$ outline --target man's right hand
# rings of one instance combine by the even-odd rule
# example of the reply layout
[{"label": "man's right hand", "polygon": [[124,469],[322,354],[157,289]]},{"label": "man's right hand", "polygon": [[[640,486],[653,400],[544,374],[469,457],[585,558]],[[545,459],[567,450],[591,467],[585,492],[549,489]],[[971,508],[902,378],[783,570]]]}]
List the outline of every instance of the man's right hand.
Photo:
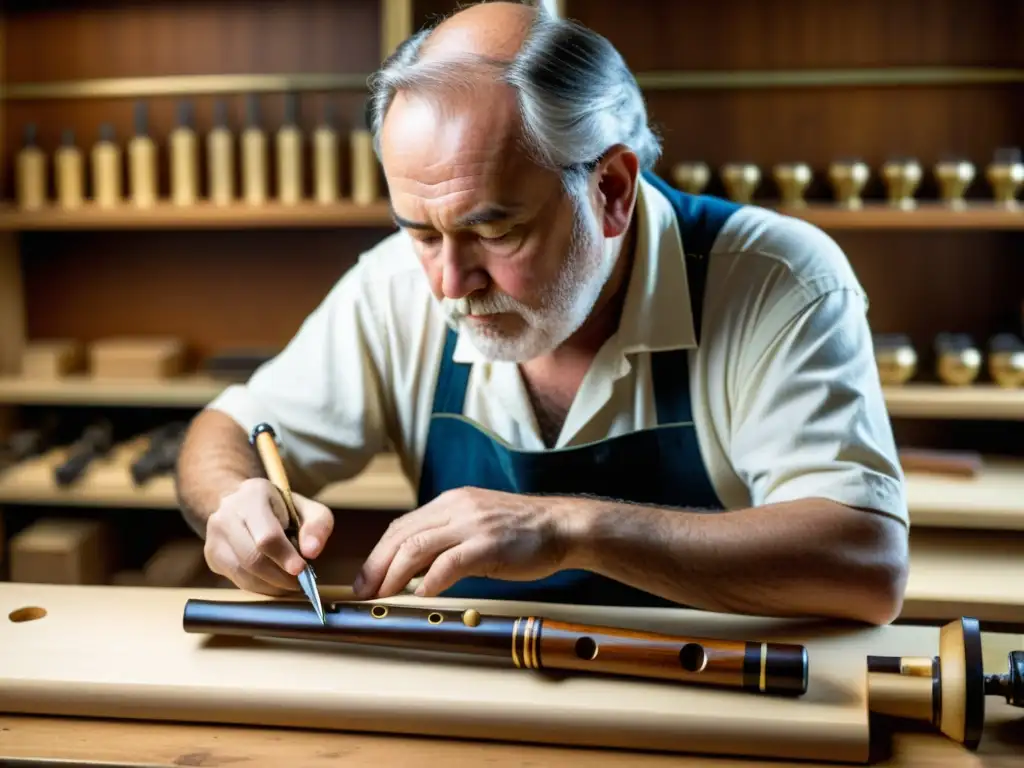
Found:
[{"label": "man's right hand", "polygon": [[283,534],[287,522],[287,511],[280,493],[267,479],[254,478],[243,481],[235,491],[223,497],[219,506],[207,521],[204,552],[206,561],[212,571],[229,579],[237,586],[245,590],[266,595],[281,595],[300,590],[296,577],[306,565],[305,559],[314,559],[320,554],[333,529],[333,514],[325,505],[292,492],[292,497],[302,523],[299,533],[299,553]]}]

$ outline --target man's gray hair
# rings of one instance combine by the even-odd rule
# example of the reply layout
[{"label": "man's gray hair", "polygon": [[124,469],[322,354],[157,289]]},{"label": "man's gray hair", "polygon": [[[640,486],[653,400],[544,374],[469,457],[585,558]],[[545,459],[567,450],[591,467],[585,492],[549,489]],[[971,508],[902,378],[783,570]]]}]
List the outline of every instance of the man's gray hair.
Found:
[{"label": "man's gray hair", "polygon": [[575,22],[557,17],[540,7],[521,49],[511,61],[500,61],[476,55],[420,61],[420,49],[434,27],[424,28],[402,43],[370,79],[369,124],[379,158],[382,123],[396,93],[403,90],[432,93],[470,88],[487,72],[516,90],[525,150],[542,166],[562,173],[567,185],[576,188],[607,150],[617,144],[627,145],[638,157],[641,170],[652,169],[661,155],[661,143],[649,124],[643,94],[621,55],[606,38]]}]

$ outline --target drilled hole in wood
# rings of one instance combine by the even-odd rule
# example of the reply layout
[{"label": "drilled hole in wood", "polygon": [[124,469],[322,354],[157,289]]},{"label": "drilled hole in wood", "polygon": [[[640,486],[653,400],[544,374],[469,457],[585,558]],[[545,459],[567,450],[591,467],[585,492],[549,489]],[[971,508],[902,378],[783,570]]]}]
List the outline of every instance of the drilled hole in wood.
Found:
[{"label": "drilled hole in wood", "polygon": [[597,657],[598,649],[598,645],[592,638],[585,636],[580,638],[576,641],[574,650],[578,658],[585,660],[592,660]]},{"label": "drilled hole in wood", "polygon": [[703,670],[707,662],[707,655],[702,645],[695,643],[688,643],[680,649],[679,656],[680,665],[687,671],[692,672],[699,672]]},{"label": "drilled hole in wood", "polygon": [[8,617],[11,622],[19,623],[37,620],[47,616],[46,610],[40,607],[24,607],[11,612]]}]

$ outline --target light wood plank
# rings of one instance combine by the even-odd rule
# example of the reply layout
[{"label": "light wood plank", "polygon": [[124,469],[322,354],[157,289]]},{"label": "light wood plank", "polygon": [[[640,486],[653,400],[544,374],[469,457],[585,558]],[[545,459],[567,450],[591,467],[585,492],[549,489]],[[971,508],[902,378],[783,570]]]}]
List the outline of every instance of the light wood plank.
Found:
[{"label": "light wood plank", "polygon": [[1024,420],[1024,388],[1012,389],[985,384],[980,384],[964,387],[956,387],[934,384],[909,384],[899,387],[885,387],[884,392],[887,408],[891,416],[906,418]]},{"label": "light wood plank", "polygon": [[[123,208],[99,209],[90,204],[73,211],[60,210],[54,207],[28,212],[17,210],[9,205],[0,207],[0,230],[19,231],[77,229],[229,228],[334,227],[394,227],[386,199],[364,207],[345,200],[329,204],[320,204],[310,200],[298,205],[280,205],[272,203],[256,208],[244,205],[216,206],[203,201],[187,208],[176,207],[164,201],[148,209]],[[828,230],[1024,230],[1024,209],[1009,210],[982,203],[974,204],[963,211],[953,211],[939,204],[925,202],[915,211],[896,210],[882,204],[869,204],[863,210],[849,211],[827,203],[815,203],[801,209],[777,208],[770,200],[758,204],[807,221]]]},{"label": "light wood plank", "polygon": [[392,228],[393,224],[386,200],[367,205],[357,205],[346,199],[335,203],[324,204],[308,201],[293,206],[270,202],[258,207],[239,203],[223,206],[201,201],[192,206],[181,207],[162,201],[148,208],[123,207],[107,209],[98,208],[91,203],[75,210],[64,210],[52,207],[37,211],[21,211],[9,206],[0,207],[0,230],[14,231],[111,229],[127,230],[171,228],[216,229],[243,228],[247,229],[301,227],[317,228],[334,227],[375,227]]},{"label": "light wood plank", "polygon": [[137,406],[144,407],[202,407],[213,399],[228,386],[227,382],[200,376],[188,376],[159,381],[145,380],[104,380],[75,375],[59,379],[39,380],[17,377],[0,377],[0,403],[15,404]]}]

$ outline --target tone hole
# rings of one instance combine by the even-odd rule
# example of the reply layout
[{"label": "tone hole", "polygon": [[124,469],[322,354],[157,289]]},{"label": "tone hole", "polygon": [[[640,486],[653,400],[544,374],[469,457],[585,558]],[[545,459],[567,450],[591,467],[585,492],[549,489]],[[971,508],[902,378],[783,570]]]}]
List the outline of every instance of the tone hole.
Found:
[{"label": "tone hole", "polygon": [[24,607],[10,612],[8,617],[11,622],[19,623],[37,620],[47,616],[46,610],[40,607]]},{"label": "tone hole", "polygon": [[438,624],[442,623],[443,619],[443,615],[437,612],[431,612],[428,616],[428,622],[432,624]]},{"label": "tone hole", "polygon": [[592,638],[585,636],[579,638],[576,642],[574,647],[575,653],[580,660],[593,660],[598,655],[598,645]]},{"label": "tone hole", "polygon": [[376,605],[371,610],[371,615],[375,618],[382,618],[386,616],[388,612],[388,608],[386,606]]},{"label": "tone hole", "polygon": [[688,643],[679,650],[679,660],[681,665],[686,671],[693,672],[699,672],[703,670],[707,662],[707,655],[702,645],[695,643]]}]

